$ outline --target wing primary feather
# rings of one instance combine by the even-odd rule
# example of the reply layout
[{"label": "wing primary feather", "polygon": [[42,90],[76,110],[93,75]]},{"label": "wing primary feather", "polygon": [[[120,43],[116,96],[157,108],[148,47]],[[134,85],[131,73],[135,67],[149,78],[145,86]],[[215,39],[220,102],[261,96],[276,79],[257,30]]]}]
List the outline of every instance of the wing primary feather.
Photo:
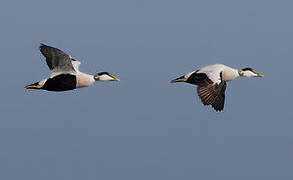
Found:
[{"label": "wing primary feather", "polygon": [[75,70],[73,66],[72,65],[71,59],[69,55],[58,49],[50,46],[44,45],[46,44],[41,44],[39,48],[44,57],[45,56],[47,64],[50,70],[56,72],[74,72]]}]

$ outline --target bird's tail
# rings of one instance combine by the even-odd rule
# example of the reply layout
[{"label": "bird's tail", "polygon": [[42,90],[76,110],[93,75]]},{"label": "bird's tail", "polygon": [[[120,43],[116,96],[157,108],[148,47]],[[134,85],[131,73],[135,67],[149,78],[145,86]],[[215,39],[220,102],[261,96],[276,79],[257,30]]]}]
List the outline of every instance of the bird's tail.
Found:
[{"label": "bird's tail", "polygon": [[38,82],[36,83],[25,86],[26,89],[40,89],[43,87],[41,86],[40,86]]}]

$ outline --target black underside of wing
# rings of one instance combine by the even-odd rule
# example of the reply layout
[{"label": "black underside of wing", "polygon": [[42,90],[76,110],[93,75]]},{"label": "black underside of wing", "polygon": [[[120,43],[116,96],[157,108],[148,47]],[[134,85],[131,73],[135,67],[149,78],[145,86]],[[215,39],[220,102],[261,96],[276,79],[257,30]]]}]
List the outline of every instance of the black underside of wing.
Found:
[{"label": "black underside of wing", "polygon": [[40,50],[43,55],[45,56],[47,64],[50,70],[57,69],[61,69],[64,71],[74,71],[74,69],[72,66],[71,59],[69,55],[58,49],[50,46],[44,45],[46,44],[41,44],[40,46]]},{"label": "black underside of wing", "polygon": [[223,81],[219,84],[218,89],[218,94],[216,98],[215,99],[214,104],[213,102],[212,106],[216,111],[222,111],[224,109],[225,99],[225,97],[226,83],[227,82]]},{"label": "black underside of wing", "polygon": [[64,91],[76,89],[76,77],[75,75],[67,74],[62,74],[57,76],[56,76],[47,80],[42,88],[42,89],[50,91]]}]

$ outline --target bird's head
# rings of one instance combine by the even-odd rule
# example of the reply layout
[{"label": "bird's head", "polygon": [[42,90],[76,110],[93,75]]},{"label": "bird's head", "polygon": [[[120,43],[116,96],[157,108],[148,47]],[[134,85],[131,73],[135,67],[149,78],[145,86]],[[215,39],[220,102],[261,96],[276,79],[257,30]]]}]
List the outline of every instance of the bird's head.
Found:
[{"label": "bird's head", "polygon": [[95,81],[121,81],[113,75],[107,72],[101,72],[94,75],[94,77]]},{"label": "bird's head", "polygon": [[239,69],[238,72],[240,76],[251,77],[263,77],[263,75],[257,72],[251,68],[242,68],[244,69]]},{"label": "bird's head", "polygon": [[45,79],[44,79],[40,81],[29,85],[25,86],[26,89],[42,89],[44,85],[47,80]]}]

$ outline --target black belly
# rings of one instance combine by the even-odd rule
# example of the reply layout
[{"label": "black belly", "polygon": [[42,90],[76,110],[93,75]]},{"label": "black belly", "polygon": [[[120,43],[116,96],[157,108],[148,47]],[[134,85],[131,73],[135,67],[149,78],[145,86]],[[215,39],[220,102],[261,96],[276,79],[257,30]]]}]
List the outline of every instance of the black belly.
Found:
[{"label": "black belly", "polygon": [[76,76],[69,74],[63,74],[56,76],[47,80],[42,88],[42,89],[50,91],[64,91],[76,89]]}]

